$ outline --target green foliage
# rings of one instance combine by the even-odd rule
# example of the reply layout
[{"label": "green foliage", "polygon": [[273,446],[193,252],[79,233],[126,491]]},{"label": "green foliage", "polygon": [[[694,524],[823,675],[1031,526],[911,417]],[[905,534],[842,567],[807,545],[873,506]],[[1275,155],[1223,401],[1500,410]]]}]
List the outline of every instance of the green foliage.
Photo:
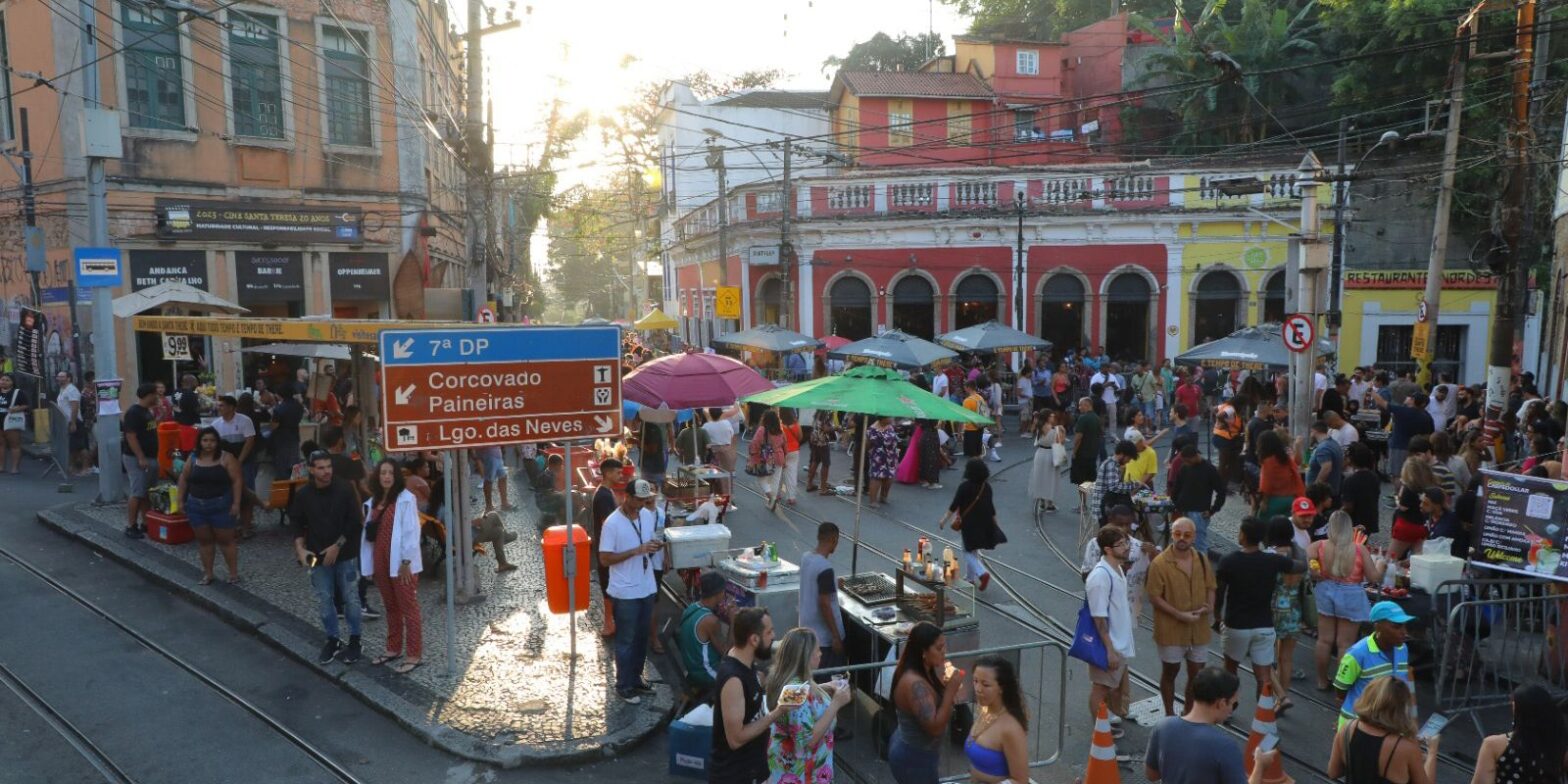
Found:
[{"label": "green foliage", "polygon": [[845,57],[832,56],[823,61],[823,72],[829,74],[839,70],[860,71],[916,71],[926,60],[945,54],[945,44],[940,35],[928,33],[914,35],[902,34],[895,38],[879,31],[871,38],[854,45]]},{"label": "green foliage", "polygon": [[[1111,6],[1106,0],[941,0],[946,4],[973,18],[970,33],[981,36],[996,36],[1041,41],[1057,40],[1063,34],[1106,18]],[[1190,0],[1121,0],[1119,9],[1149,18],[1169,17]]]},{"label": "green foliage", "polygon": [[540,157],[521,170],[500,181],[502,194],[515,205],[515,222],[512,226],[514,252],[522,263],[513,265],[513,290],[522,303],[524,313],[532,315],[537,313],[534,306],[540,298],[539,277],[533,263],[531,239],[539,226],[554,210],[554,196],[558,179],[557,168],[569,155],[588,126],[588,117],[586,113],[563,117],[561,100],[557,98],[552,102],[550,114],[546,122],[545,139]]}]

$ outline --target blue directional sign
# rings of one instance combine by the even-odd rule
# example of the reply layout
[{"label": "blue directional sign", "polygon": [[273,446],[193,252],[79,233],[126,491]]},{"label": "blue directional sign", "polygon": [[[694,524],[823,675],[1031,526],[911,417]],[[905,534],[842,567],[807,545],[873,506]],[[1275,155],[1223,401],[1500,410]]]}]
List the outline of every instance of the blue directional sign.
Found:
[{"label": "blue directional sign", "polygon": [[114,248],[77,247],[72,251],[75,263],[76,283],[79,288],[106,287],[119,287],[123,282],[124,269],[120,249]]},{"label": "blue directional sign", "polygon": [[393,451],[511,444],[619,435],[621,428],[620,328],[612,326],[556,327],[478,326],[471,328],[435,330],[386,330],[380,334],[385,447]]}]

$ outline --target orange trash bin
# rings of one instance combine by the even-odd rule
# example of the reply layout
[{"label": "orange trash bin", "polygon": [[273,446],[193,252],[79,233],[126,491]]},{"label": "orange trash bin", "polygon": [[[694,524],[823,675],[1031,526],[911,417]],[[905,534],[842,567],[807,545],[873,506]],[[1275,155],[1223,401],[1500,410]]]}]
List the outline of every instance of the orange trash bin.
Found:
[{"label": "orange trash bin", "polygon": [[159,465],[162,475],[172,477],[173,473],[172,469],[174,453],[179,445],[181,437],[181,426],[173,422],[162,422],[157,427],[157,453],[154,461]]},{"label": "orange trash bin", "polygon": [[575,590],[575,608],[569,606],[565,553],[568,541],[567,526],[552,526],[545,530],[541,541],[544,559],[548,606],[553,614],[566,614],[570,609],[587,610],[590,605],[589,577],[592,572],[590,560],[590,537],[582,526],[574,524],[571,528],[571,541],[575,548],[576,569],[573,579]]}]

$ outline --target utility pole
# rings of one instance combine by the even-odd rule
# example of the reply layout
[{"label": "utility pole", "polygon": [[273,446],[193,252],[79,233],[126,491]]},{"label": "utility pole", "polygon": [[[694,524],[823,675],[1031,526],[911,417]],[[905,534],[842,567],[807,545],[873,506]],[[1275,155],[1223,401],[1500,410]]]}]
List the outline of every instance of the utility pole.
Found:
[{"label": "utility pole", "polygon": [[1435,332],[1439,319],[1442,284],[1447,251],[1450,217],[1457,161],[1471,26],[1474,16],[1474,12],[1461,21],[1458,29],[1448,82],[1448,122],[1444,138],[1444,150],[1423,299],[1425,315],[1414,324],[1411,353],[1418,365],[1418,382],[1424,385],[1432,380],[1431,364],[1434,358]]},{"label": "utility pole", "polygon": [[1526,189],[1529,178],[1528,163],[1530,90],[1534,48],[1536,1],[1532,0],[1517,0],[1515,58],[1509,63],[1512,70],[1512,115],[1510,119],[1507,150],[1509,173],[1502,201],[1501,217],[1503,246],[1494,266],[1494,273],[1499,279],[1496,316],[1493,323],[1487,381],[1487,396],[1484,428],[1487,437],[1495,441],[1506,402],[1513,370],[1515,323],[1519,316],[1518,300],[1522,293],[1518,273],[1521,269]]},{"label": "utility pole", "polygon": [[492,173],[492,156],[486,137],[486,130],[482,38],[487,35],[520,27],[522,21],[514,19],[485,27],[483,15],[489,11],[480,0],[469,0],[467,11],[467,30],[465,35],[466,65],[465,150],[466,156],[465,219],[465,240],[468,251],[467,291],[472,295],[464,317],[474,319],[489,297],[489,254],[491,213],[488,188]]},{"label": "utility pole", "polygon": [[[108,221],[104,150],[95,144],[94,130],[109,127],[118,132],[118,118],[116,113],[104,110],[101,103],[97,45],[96,7],[92,0],[80,0],[78,13],[83,21],[81,39],[81,62],[91,64],[82,71],[83,136],[87,140],[86,171],[87,246],[109,247]],[[100,380],[116,378],[118,362],[116,338],[110,287],[95,287],[93,298],[93,331],[92,338],[95,375]],[[112,414],[98,416],[96,430],[100,465],[98,503],[115,503],[123,498],[118,446],[119,442],[120,415]],[[137,381],[126,385],[134,393]]]},{"label": "utility pole", "polygon": [[1336,158],[1337,176],[1334,185],[1334,225],[1333,229],[1329,303],[1330,313],[1326,320],[1330,339],[1337,344],[1342,318],[1341,280],[1343,273],[1345,237],[1347,228],[1344,223],[1348,197],[1349,183],[1346,167],[1347,163],[1346,147],[1350,121],[1348,116],[1342,116],[1339,121]]},{"label": "utility pole", "polygon": [[[1294,313],[1306,315],[1317,327],[1320,323],[1322,278],[1331,265],[1322,239],[1317,197],[1318,185],[1325,179],[1319,159],[1309,150],[1297,169],[1301,174],[1301,224],[1299,233],[1292,243],[1293,250],[1287,268],[1288,280],[1294,281]],[[1307,443],[1312,417],[1317,350],[1316,333],[1305,351],[1293,353],[1291,367],[1290,415],[1289,420],[1292,437]]]},{"label": "utility pole", "polygon": [[[708,167],[716,170],[718,190],[719,224],[718,238],[719,246],[719,257],[717,287],[727,286],[728,235],[727,231],[729,219],[725,159],[725,148],[716,144],[710,143],[706,162]],[[705,297],[700,306],[705,310],[706,302]],[[715,322],[722,321],[715,316]]]},{"label": "utility pole", "polygon": [[[1023,232],[1026,200],[1026,196],[1021,192],[1015,192],[1016,231],[1016,246],[1013,281],[1014,295],[1014,328],[1025,332],[1023,271],[1024,265],[1024,236]],[[1020,355],[1015,352],[1015,363]]]},{"label": "utility pole", "polygon": [[782,293],[780,303],[780,314],[781,326],[787,329],[792,328],[794,320],[792,311],[794,307],[793,282],[795,271],[795,255],[790,236],[792,211],[794,207],[790,180],[791,176],[792,140],[786,137],[783,141],[782,154],[782,169],[779,261],[782,278]]}]

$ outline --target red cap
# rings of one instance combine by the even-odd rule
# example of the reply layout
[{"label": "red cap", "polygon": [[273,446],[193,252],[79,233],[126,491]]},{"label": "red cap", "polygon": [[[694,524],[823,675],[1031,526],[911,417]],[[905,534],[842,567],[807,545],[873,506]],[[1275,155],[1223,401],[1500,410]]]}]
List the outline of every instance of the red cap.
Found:
[{"label": "red cap", "polygon": [[1311,499],[1304,497],[1297,497],[1292,504],[1292,515],[1308,515],[1315,516],[1318,512],[1317,508]]}]

